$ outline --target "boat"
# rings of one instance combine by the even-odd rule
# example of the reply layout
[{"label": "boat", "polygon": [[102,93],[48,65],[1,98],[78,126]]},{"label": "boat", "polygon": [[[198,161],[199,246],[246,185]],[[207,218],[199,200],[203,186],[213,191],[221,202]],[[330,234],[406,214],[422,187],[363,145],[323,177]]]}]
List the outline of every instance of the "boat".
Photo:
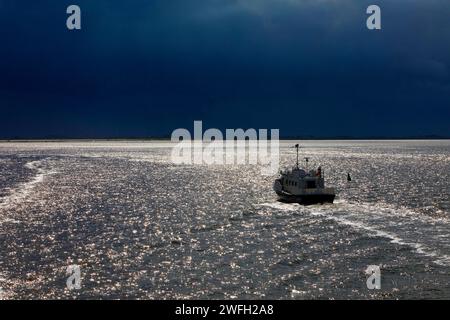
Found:
[{"label": "boat", "polygon": [[306,169],[299,168],[299,146],[297,143],[295,146],[297,150],[297,159],[296,166],[292,168],[280,171],[280,176],[274,181],[273,188],[278,196],[278,200],[282,202],[293,203],[297,203],[307,205],[329,203],[333,203],[336,195],[334,188],[329,188],[325,187],[324,172],[320,166],[315,170],[308,171],[308,166],[309,158],[305,158],[306,164]]}]

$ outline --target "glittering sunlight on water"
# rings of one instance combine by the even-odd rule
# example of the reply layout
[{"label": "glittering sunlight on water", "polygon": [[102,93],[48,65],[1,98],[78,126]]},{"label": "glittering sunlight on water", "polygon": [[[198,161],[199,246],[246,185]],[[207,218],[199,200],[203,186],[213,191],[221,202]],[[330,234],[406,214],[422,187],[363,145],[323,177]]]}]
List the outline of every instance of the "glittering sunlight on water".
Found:
[{"label": "glittering sunlight on water", "polygon": [[[167,299],[172,298],[282,298],[286,299],[353,298],[450,298],[450,141],[308,141],[302,143],[302,152],[310,157],[311,166],[322,166],[328,185],[337,187],[338,195],[335,204],[307,206],[278,203],[272,188],[273,177],[263,176],[255,165],[175,165],[170,162],[170,142],[0,142],[0,286],[3,298],[107,298]],[[367,265],[381,265],[383,290],[367,290],[365,270]],[[66,287],[66,267],[72,264],[81,266],[82,289],[69,291]],[[284,141],[280,152],[282,166],[294,164],[293,142]],[[346,174],[350,172],[354,181],[347,183]]]}]

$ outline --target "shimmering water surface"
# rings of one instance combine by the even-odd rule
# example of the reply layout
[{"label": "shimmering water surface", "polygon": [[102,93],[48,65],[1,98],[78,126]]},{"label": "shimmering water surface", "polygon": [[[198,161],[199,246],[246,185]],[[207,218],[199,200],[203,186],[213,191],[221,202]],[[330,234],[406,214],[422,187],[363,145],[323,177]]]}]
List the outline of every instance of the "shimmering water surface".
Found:
[{"label": "shimmering water surface", "polygon": [[[310,157],[310,167],[322,165],[328,185],[338,188],[336,204],[308,206],[278,203],[272,189],[273,177],[262,176],[257,166],[175,165],[170,162],[170,143],[157,142],[0,142],[0,285],[2,298],[160,299],[181,298],[301,299],[350,298],[404,299],[409,298],[450,298],[450,141],[306,141],[301,151]],[[66,290],[66,269],[71,263],[81,266],[82,286],[80,290]],[[382,274],[381,290],[367,290],[365,269],[370,265],[380,265]],[[291,165],[295,158],[292,142],[282,142],[281,165]],[[353,182],[346,182],[347,171],[351,173]]]}]

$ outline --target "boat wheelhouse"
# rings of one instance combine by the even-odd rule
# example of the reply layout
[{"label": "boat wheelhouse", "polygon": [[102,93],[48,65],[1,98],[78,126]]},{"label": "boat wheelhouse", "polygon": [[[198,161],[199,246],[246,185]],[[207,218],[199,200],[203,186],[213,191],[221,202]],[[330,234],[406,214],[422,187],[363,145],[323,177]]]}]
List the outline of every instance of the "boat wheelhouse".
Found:
[{"label": "boat wheelhouse", "polygon": [[335,196],[335,188],[326,188],[324,176],[322,168],[319,166],[317,170],[308,170],[308,165],[309,159],[305,157],[306,165],[306,169],[299,168],[298,157],[299,144],[296,145],[297,153],[297,161],[296,166],[290,169],[280,171],[280,177],[275,180],[273,188],[277,194],[280,201],[284,202],[306,204],[333,203]]}]

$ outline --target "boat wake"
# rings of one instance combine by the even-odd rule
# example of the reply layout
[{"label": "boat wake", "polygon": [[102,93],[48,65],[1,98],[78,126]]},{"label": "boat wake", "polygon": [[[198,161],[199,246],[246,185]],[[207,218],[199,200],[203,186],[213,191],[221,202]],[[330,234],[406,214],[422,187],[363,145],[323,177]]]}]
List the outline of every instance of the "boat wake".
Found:
[{"label": "boat wake", "polygon": [[428,257],[432,259],[434,263],[443,266],[450,266],[450,224],[448,219],[431,217],[420,214],[406,208],[396,208],[386,205],[363,203],[361,204],[351,203],[341,200],[334,205],[320,205],[307,207],[296,204],[274,203],[263,203],[259,206],[267,207],[279,211],[300,213],[322,219],[332,220],[338,224],[348,226],[371,236],[389,239],[391,243],[409,247],[415,252]]},{"label": "boat wake", "polygon": [[0,210],[10,209],[12,207],[21,203],[27,199],[32,193],[35,190],[36,186],[43,182],[46,176],[57,172],[48,170],[45,165],[45,160],[37,160],[35,161],[26,162],[25,167],[34,171],[35,173],[32,179],[26,182],[21,184],[15,188],[11,190],[9,195],[0,199]]}]

